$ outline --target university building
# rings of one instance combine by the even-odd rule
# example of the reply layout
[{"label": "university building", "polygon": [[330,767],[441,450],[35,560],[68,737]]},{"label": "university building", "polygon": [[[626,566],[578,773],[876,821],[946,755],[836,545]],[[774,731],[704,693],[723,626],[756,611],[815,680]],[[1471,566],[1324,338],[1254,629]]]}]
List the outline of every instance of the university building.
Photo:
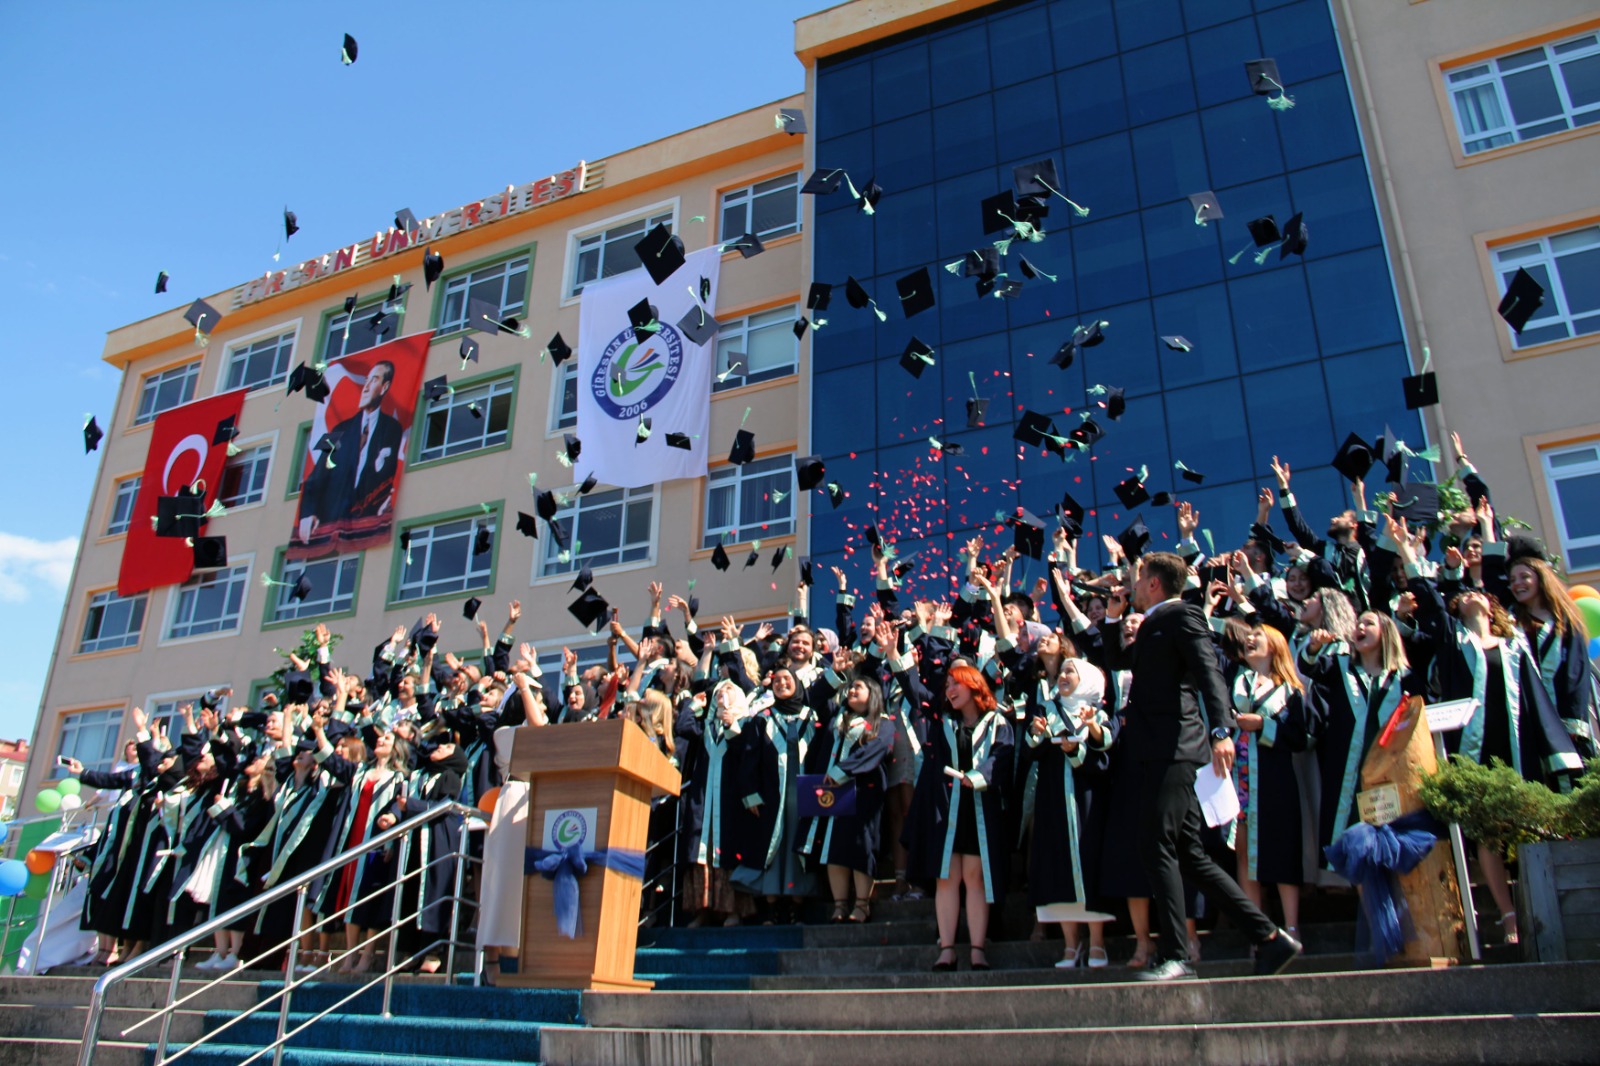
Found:
[{"label": "university building", "polygon": [[[34,737],[27,795],[51,777],[56,754],[107,767],[131,733],[130,707],[161,717],[219,685],[254,699],[284,648],[319,621],[350,639],[335,659],[361,667],[379,636],[435,610],[446,623],[442,647],[466,653],[477,639],[459,604],[478,595],[494,631],[513,597],[526,609],[518,630],[551,670],[564,643],[597,662],[605,644],[566,613],[575,568],[592,565],[598,589],[636,626],[652,579],[743,621],[782,620],[792,603],[795,565],[766,565],[783,545],[870,588],[861,531],[872,523],[895,541],[921,587],[942,595],[950,548],[1020,507],[1044,515],[1067,493],[1089,509],[1083,561],[1099,564],[1099,538],[1143,517],[1158,548],[1177,537],[1170,507],[1123,507],[1115,487],[1131,477],[1196,504],[1220,551],[1243,537],[1274,454],[1292,464],[1296,497],[1318,518],[1345,505],[1347,485],[1329,464],[1347,433],[1444,445],[1438,478],[1453,470],[1447,431],[1459,432],[1501,510],[1529,522],[1580,579],[1600,576],[1600,422],[1593,413],[1600,284],[1600,14],[1577,0],[1501,4],[1371,0],[853,0],[797,21],[793,33],[806,91],[549,178],[508,174],[509,188],[420,220],[420,235],[389,227],[308,263],[206,298],[224,317],[204,348],[178,309],[111,332],[103,358],[123,371]],[[624,491],[602,485],[567,506],[577,557],[514,533],[516,512],[533,510],[527,475],[557,490],[573,481],[556,457],[577,416],[576,360],[555,369],[539,348],[557,330],[573,342],[584,284],[640,267],[632,246],[661,221],[692,251],[756,232],[766,251],[723,257],[707,477]],[[381,305],[395,274],[411,284],[397,333],[436,330],[424,376],[450,375],[453,395],[418,399],[394,527],[409,534],[410,564],[398,541],[305,564],[285,562],[312,405],[283,389],[292,367],[347,350],[345,298],[357,293],[356,318]],[[196,398],[249,388],[211,534],[228,537],[229,566],[124,600],[114,590],[155,415]],[[963,274],[965,253],[993,245],[983,201],[1015,188],[1015,168],[1048,160],[1057,175],[1040,241],[1013,240],[988,293]],[[1107,432],[1088,454],[1054,455],[1012,439],[1025,412],[1049,414],[1063,436],[1089,415]],[[480,361],[462,372],[457,352],[471,298],[527,323],[532,338],[483,335]],[[1518,267],[1546,288],[1544,304],[1518,335],[1495,312]],[[1310,240],[1300,256],[1255,243],[1246,222],[1302,215]],[[795,492],[793,457],[815,453],[848,496]],[[1426,365],[1439,376],[1440,404],[1408,411],[1400,382]],[[1106,338],[1062,368],[1051,361],[1078,326],[1098,323]],[[817,169],[843,168],[851,182],[830,195],[801,195],[800,186]],[[723,462],[740,424],[757,431],[754,462]],[[1273,58],[1281,87],[1258,93],[1245,64]],[[445,256],[445,275],[425,290],[420,242]],[[303,602],[257,579],[291,580],[303,570],[314,590]],[[780,108],[803,109],[809,132],[789,136],[773,120]],[[925,278],[936,304],[907,318],[901,305]],[[1123,389],[1127,411],[1111,421],[1096,386]],[[835,286],[827,309],[806,308],[813,281]],[[851,193],[875,181],[884,193],[870,214]],[[968,429],[967,400],[989,400],[983,423]],[[856,309],[844,297],[853,279],[876,303]],[[735,559],[727,573],[710,565],[717,542]],[[816,620],[831,625],[831,595],[819,592]],[[470,550],[483,527],[495,532],[489,553]],[[756,535],[764,561],[742,568]]]}]

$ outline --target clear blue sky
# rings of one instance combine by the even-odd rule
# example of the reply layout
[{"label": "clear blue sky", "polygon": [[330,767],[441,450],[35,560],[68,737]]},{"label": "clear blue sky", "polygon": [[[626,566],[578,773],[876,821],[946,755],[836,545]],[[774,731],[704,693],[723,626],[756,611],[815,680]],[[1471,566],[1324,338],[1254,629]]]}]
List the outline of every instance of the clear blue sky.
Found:
[{"label": "clear blue sky", "polygon": [[[616,0],[437,3],[124,3],[0,4],[1,198],[8,215],[0,237],[0,359],[9,396],[4,432],[10,446],[0,478],[0,639],[8,664],[0,679],[0,738],[30,736],[100,455],[83,456],[80,424],[89,411],[109,422],[119,376],[100,359],[107,331],[233,286],[270,268],[286,204],[298,214],[297,254],[325,251],[386,224],[401,205],[423,216],[496,189],[599,158],[801,90],[805,75],[793,52],[793,19],[828,6],[826,0]],[[344,68],[337,55],[346,31],[360,42],[358,63]],[[155,275],[170,273],[169,293],[153,295]]]}]

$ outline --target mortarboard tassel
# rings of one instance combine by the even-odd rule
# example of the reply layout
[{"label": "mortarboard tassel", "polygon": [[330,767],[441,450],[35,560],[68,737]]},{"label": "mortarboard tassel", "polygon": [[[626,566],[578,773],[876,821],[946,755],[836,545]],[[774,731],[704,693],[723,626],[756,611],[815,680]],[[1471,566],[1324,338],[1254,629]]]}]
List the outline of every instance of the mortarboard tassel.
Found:
[{"label": "mortarboard tassel", "polygon": [[863,198],[856,189],[848,174],[844,173],[844,177],[849,194],[857,204],[860,211],[869,216],[875,214],[875,209],[871,203]]},{"label": "mortarboard tassel", "polygon": [[[292,583],[273,579],[268,572],[262,571],[259,576],[259,582],[263,588],[268,588],[278,586],[289,587]],[[278,649],[274,649],[275,653]]]},{"label": "mortarboard tassel", "polygon": [[1207,552],[1208,556],[1215,556],[1215,545],[1211,531],[1207,528],[1202,528],[1201,533],[1207,544]]},{"label": "mortarboard tassel", "polygon": [[1208,203],[1203,203],[1196,207],[1194,221],[1197,226],[1208,226],[1208,221],[1202,216],[1205,210],[1214,206]]},{"label": "mortarboard tassel", "polygon": [[717,382],[720,384],[725,382],[729,376],[733,374],[736,369],[743,365],[741,361],[735,361],[724,371],[717,375]]},{"label": "mortarboard tassel", "polygon": [[887,314],[877,307],[876,301],[869,298],[869,303],[873,312],[877,317],[880,322],[887,322]]},{"label": "mortarboard tassel", "polygon": [[1267,103],[1270,108],[1280,111],[1291,109],[1296,106],[1293,98],[1289,96],[1283,86],[1263,73],[1259,76],[1261,80],[1266,82],[1278,91],[1279,95],[1275,97],[1268,95]]},{"label": "mortarboard tassel", "polygon": [[954,275],[959,275],[964,266],[965,259],[963,258],[944,265],[944,269]]},{"label": "mortarboard tassel", "polygon": [[688,221],[692,223],[695,222],[705,222],[707,216],[697,215],[691,217]]},{"label": "mortarboard tassel", "polygon": [[1037,175],[1033,175],[1033,180],[1043,187],[1049,192],[1061,198],[1071,206],[1079,217],[1087,217],[1091,210],[1074,202],[1063,193],[1055,189]]}]

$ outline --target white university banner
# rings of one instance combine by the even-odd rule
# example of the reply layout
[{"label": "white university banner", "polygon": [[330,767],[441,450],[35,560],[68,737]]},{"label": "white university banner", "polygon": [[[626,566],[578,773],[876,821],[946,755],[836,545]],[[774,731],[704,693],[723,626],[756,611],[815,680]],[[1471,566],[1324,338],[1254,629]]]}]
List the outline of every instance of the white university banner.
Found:
[{"label": "white university banner", "polygon": [[[702,313],[697,299],[700,278],[709,279],[710,291],[702,309],[709,316],[716,305],[721,254],[717,245],[687,255],[687,263],[658,287],[643,268],[586,285],[581,296],[578,352],[577,431],[583,449],[573,471],[580,480],[592,472],[602,483],[623,488],[641,487],[673,479],[704,477],[707,471],[707,440],[715,337],[698,346],[675,325],[689,313]],[[661,328],[639,340],[630,324],[628,310],[646,298],[656,309]],[[688,435],[689,449],[669,447],[666,440],[668,433]],[[642,443],[636,440],[642,417],[650,422],[651,433]]]}]

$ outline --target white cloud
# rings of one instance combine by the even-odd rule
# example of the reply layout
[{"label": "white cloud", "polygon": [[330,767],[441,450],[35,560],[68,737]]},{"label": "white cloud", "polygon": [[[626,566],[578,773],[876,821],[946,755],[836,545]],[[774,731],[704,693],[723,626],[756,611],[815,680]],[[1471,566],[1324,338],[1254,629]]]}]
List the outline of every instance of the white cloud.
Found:
[{"label": "white cloud", "polygon": [[58,595],[65,589],[70,579],[78,545],[75,538],[47,541],[0,532],[0,602],[22,602],[28,599],[32,590],[42,588]]}]

